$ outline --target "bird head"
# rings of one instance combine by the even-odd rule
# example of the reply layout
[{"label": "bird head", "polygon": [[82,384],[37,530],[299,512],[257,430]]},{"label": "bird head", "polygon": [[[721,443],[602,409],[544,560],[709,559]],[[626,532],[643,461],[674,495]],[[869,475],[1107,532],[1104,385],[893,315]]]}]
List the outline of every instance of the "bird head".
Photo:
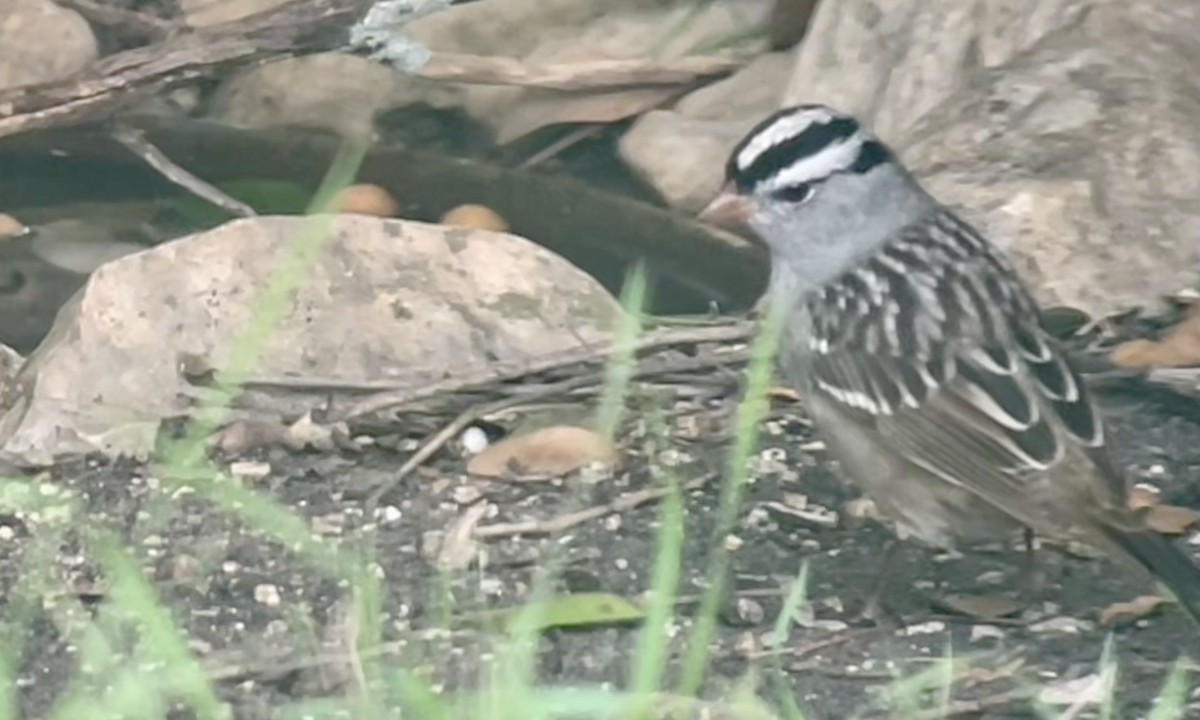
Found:
[{"label": "bird head", "polygon": [[738,224],[747,225],[765,242],[776,259],[837,265],[849,263],[855,255],[868,252],[932,206],[933,202],[897,160],[894,153],[855,118],[822,105],[802,105],[779,110],[756,125],[734,148],[725,167],[725,184],[719,194],[700,214],[701,220],[724,225]]}]

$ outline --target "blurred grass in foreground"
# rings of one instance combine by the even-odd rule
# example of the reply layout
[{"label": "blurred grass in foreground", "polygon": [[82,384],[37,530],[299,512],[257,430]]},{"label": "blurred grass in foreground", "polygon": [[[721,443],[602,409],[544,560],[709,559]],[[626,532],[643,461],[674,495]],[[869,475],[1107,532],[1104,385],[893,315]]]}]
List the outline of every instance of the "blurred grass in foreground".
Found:
[{"label": "blurred grass in foreground", "polygon": [[[750,459],[757,452],[759,427],[766,412],[779,317],[771,312],[753,349],[722,488],[705,592],[694,616],[674,691],[665,690],[685,536],[681,479],[667,471],[661,480],[671,489],[658,506],[658,532],[652,576],[626,688],[541,685],[535,672],[541,620],[562,557],[551,551],[522,611],[494,641],[493,653],[504,660],[472,690],[443,696],[419,672],[419,661],[397,666],[384,651],[386,584],[380,581],[373,558],[374,539],[370,532],[340,550],[314,537],[306,521],[268,496],[240,486],[207,460],[204,442],[226,417],[226,403],[258,362],[273,329],[289,311],[289,299],[328,238],[331,217],[319,215],[337,191],[353,182],[364,148],[347,146],[335,161],[309,209],[314,214],[260,294],[257,311],[220,379],[222,391],[200,414],[185,437],[167,445],[157,460],[169,506],[172,490],[186,485],[205,501],[290,552],[320,574],[342,582],[351,632],[351,689],[344,696],[301,700],[276,710],[279,717],[395,717],[397,707],[422,720],[537,720],[555,718],[629,718],[691,717],[701,713],[740,720],[805,718],[777,654],[753,669],[722,698],[704,692],[720,604],[732,562],[722,540],[736,526]],[[22,583],[7,601],[0,633],[0,720],[18,717],[17,677],[21,654],[40,615],[46,617],[79,652],[75,678],[50,714],[51,719],[173,718],[181,704],[199,719],[229,718],[231,712],[136,559],[107,528],[88,528],[76,498],[35,481],[0,480],[0,513],[38,513],[43,521],[27,548]],[[597,430],[613,438],[619,434],[636,362],[632,348],[643,327],[644,272],[634,269],[621,297],[625,313],[596,412]],[[921,671],[897,677],[884,695],[883,706],[901,717],[941,717],[947,712],[956,675],[970,658],[954,658],[949,647],[944,658]],[[102,569],[108,585],[98,610],[90,610],[54,584],[54,561],[70,529],[82,536],[84,554]],[[1148,720],[1183,719],[1189,690],[1185,669],[1174,668]],[[803,564],[771,634],[773,649],[784,647],[795,615],[807,602],[808,567]],[[649,431],[667,437],[665,412],[649,413]],[[1117,673],[1110,651],[1101,664],[1106,678]],[[1116,717],[1110,692],[1101,710],[1102,718]],[[446,601],[449,578],[443,576],[434,596]],[[1073,718],[1074,709],[1058,715],[1043,709],[1044,718]],[[773,697],[779,709],[769,707],[763,696]]]}]

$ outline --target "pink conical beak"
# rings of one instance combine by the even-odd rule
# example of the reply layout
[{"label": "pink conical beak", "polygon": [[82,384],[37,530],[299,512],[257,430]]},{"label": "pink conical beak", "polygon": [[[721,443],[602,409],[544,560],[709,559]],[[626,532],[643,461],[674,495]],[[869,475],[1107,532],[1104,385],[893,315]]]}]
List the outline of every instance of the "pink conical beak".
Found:
[{"label": "pink conical beak", "polygon": [[732,183],[727,183],[710,203],[699,213],[698,218],[703,222],[721,226],[730,226],[745,225],[754,210],[754,204],[752,200],[738,193]]}]

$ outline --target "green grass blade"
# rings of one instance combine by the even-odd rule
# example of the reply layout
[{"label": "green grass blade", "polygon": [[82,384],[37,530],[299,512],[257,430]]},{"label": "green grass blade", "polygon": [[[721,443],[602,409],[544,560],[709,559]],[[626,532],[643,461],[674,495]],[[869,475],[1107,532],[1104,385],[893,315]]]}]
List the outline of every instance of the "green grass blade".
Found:
[{"label": "green grass blade", "polygon": [[646,619],[639,636],[630,679],[630,684],[637,698],[644,698],[647,705],[637,708],[631,717],[639,717],[649,709],[650,694],[658,690],[664,669],[668,639],[666,626],[673,616],[674,601],[679,580],[684,533],[682,499],[678,482],[670,475],[670,493],[663,499],[660,511],[660,528],[657,539],[658,544],[653,572],[649,607],[646,612]]},{"label": "green grass blade", "polygon": [[721,539],[735,526],[741,502],[741,493],[746,481],[749,459],[757,449],[760,425],[768,408],[768,395],[776,350],[782,326],[782,317],[776,308],[771,307],[752,347],[744,396],[738,408],[733,449],[730,454],[726,481],[723,485],[718,511],[717,534],[708,573],[709,585],[702,597],[684,661],[679,691],[686,696],[694,695],[702,684],[706,674],[709,646],[715,634],[718,605],[722,600],[730,559]]},{"label": "green grass blade", "polygon": [[1186,715],[1190,689],[1188,681],[1189,672],[1186,664],[1182,658],[1175,662],[1151,711],[1147,716],[1145,720],[1182,720]]},{"label": "green grass blade", "polygon": [[643,330],[643,320],[642,316],[647,290],[646,272],[643,264],[639,263],[631,271],[624,286],[620,303],[624,311],[615,337],[615,350],[606,367],[606,377],[597,412],[596,423],[597,432],[608,438],[614,438],[617,434],[624,411],[625,401],[636,363],[635,352],[637,340]]}]

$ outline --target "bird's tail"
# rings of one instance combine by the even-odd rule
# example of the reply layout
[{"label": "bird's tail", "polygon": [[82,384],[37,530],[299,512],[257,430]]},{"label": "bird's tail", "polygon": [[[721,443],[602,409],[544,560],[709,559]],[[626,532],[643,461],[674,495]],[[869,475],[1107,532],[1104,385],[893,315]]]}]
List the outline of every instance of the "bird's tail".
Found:
[{"label": "bird's tail", "polygon": [[1148,528],[1131,528],[1123,523],[1112,523],[1100,522],[1097,528],[1103,537],[1160,581],[1170,590],[1179,604],[1195,623],[1200,627],[1200,568],[1168,538]]}]

